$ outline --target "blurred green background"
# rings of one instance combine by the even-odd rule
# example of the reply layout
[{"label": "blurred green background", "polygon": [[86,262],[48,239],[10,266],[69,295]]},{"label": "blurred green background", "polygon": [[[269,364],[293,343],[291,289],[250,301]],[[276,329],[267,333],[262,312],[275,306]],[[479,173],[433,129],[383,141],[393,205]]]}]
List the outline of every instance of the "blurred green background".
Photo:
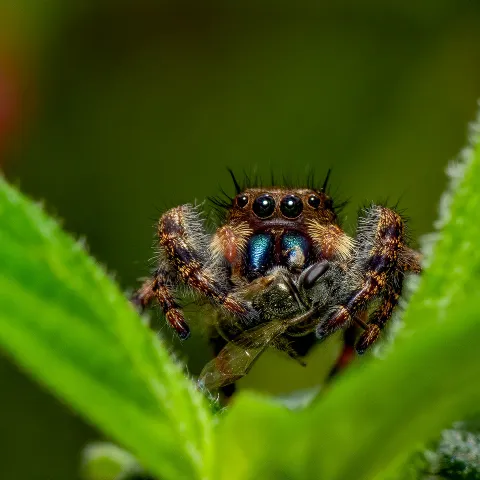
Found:
[{"label": "blurred green background", "polygon": [[[113,273],[125,291],[136,287],[136,278],[148,274],[155,220],[163,209],[216,194],[221,186],[232,192],[226,166],[270,177],[270,170],[302,179],[312,167],[321,178],[331,166],[333,192],[351,201],[344,214],[346,230],[354,231],[357,208],[364,202],[388,199],[407,211],[414,239],[432,230],[439,198],[446,183],[444,168],[465,144],[466,123],[474,118],[480,91],[480,1],[442,0],[415,2],[367,0],[304,2],[221,2],[215,3],[142,1],[108,2],[0,0],[0,161],[8,179],[46,206],[75,237],[85,237],[92,254]],[[0,358],[0,478],[56,480],[78,478],[79,449],[89,440],[100,436],[71,412],[21,374],[6,358]],[[328,355],[317,350],[306,370],[274,353],[262,359],[240,386],[278,393],[315,384]],[[193,338],[182,347],[173,342],[178,355],[188,361],[189,372],[198,373],[209,355],[197,326]],[[157,322],[168,342],[173,335]]]}]

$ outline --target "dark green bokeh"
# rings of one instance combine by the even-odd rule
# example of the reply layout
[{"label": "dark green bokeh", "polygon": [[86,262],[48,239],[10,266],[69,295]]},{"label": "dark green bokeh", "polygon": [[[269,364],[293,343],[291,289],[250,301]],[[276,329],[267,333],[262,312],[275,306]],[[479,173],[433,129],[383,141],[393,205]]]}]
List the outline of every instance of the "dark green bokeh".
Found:
[{"label": "dark green bokeh", "polygon": [[[88,7],[51,0],[46,9],[28,7],[29,2],[11,2],[11,15],[17,15],[25,42],[23,50],[30,65],[30,98],[35,100],[34,112],[5,160],[6,176],[35,198],[46,202],[47,209],[62,219],[67,230],[86,239],[91,253],[115,275],[124,290],[135,288],[137,278],[148,273],[155,220],[163,209],[218,193],[220,185],[232,192],[225,166],[270,177],[270,172],[302,179],[312,167],[321,178],[331,166],[333,191],[351,201],[345,212],[345,227],[354,230],[357,207],[369,201],[398,201],[409,217],[414,240],[431,230],[439,198],[445,184],[444,168],[465,143],[466,123],[473,119],[480,90],[480,3],[454,0],[418,2],[323,2],[290,8],[270,5],[230,8],[182,3],[161,4],[152,1],[113,3],[104,1]],[[1,385],[0,434],[1,441],[0,478],[66,479],[76,477],[79,450],[86,440],[97,436],[63,407],[16,371],[7,361],[0,362]],[[273,353],[261,360],[241,385],[277,393],[314,384],[324,358],[317,350],[307,370]],[[196,334],[179,352],[188,359],[190,372],[197,373],[208,356],[197,327]],[[170,341],[172,334],[163,328],[164,336]]]}]

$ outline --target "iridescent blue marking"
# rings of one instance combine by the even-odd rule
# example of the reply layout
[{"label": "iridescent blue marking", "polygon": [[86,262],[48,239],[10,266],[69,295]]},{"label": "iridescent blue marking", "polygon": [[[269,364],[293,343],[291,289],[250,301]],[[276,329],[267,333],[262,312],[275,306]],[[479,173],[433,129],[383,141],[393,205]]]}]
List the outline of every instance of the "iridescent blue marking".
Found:
[{"label": "iridescent blue marking", "polygon": [[272,235],[263,233],[252,236],[250,239],[247,248],[248,264],[251,269],[255,271],[263,271],[268,267],[273,255],[273,239]]},{"label": "iridescent blue marking", "polygon": [[284,234],[281,240],[283,256],[288,266],[294,266],[302,268],[307,260],[309,249],[309,241],[300,233],[290,232],[285,234]]}]

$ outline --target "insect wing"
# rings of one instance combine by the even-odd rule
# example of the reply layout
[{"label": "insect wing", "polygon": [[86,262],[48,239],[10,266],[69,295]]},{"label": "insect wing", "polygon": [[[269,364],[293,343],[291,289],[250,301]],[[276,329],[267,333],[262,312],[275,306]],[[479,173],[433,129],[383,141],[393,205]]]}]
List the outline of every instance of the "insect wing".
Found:
[{"label": "insect wing", "polygon": [[199,385],[209,390],[215,390],[221,387],[232,383],[246,375],[253,365],[254,362],[265,349],[269,346],[272,341],[286,330],[287,326],[284,321],[273,321],[245,331],[234,340],[230,342],[222,349],[218,355],[205,366],[201,373],[198,381]]}]

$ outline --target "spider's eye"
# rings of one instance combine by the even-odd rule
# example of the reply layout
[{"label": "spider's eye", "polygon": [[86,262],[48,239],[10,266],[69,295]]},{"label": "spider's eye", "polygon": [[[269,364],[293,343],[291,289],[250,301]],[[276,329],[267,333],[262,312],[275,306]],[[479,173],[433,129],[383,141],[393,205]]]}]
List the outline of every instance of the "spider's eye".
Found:
[{"label": "spider's eye", "polygon": [[244,194],[242,194],[236,198],[236,202],[237,204],[240,208],[244,208],[248,203],[248,196]]},{"label": "spider's eye", "polygon": [[308,204],[312,207],[316,209],[319,207],[320,203],[320,199],[318,196],[311,194],[308,199]]},{"label": "spider's eye", "polygon": [[254,200],[252,208],[255,215],[261,218],[265,218],[270,217],[273,213],[275,209],[275,200],[271,195],[265,194],[258,197]]},{"label": "spider's eye", "polygon": [[303,204],[302,200],[298,197],[294,195],[286,195],[282,200],[280,204],[280,209],[283,215],[288,218],[295,218],[299,216],[303,210]]}]

